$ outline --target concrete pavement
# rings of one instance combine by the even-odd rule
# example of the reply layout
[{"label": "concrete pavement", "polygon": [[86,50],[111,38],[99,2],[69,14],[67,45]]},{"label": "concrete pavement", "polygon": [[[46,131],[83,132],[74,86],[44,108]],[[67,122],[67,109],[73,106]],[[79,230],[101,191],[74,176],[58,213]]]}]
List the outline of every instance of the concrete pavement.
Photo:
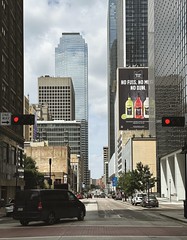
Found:
[{"label": "concrete pavement", "polygon": [[[160,215],[165,216],[169,218],[173,219],[187,223],[187,218],[184,217],[184,208],[183,201],[169,200],[171,199],[165,198],[157,198],[159,202],[159,208],[157,209],[161,210],[160,213]],[[131,204],[130,202],[126,202],[127,204]]]}]

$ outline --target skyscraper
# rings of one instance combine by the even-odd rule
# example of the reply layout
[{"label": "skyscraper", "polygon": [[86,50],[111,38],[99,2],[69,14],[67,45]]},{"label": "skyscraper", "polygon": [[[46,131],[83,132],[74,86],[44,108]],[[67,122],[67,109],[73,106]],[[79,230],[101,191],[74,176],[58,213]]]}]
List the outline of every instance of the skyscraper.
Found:
[{"label": "skyscraper", "polygon": [[[0,54],[1,58],[0,71],[0,112],[15,114],[23,114],[23,101],[24,103],[23,94],[24,87],[23,74],[23,0],[17,0],[19,1],[11,0],[7,1],[5,0],[1,0],[0,13],[0,27],[1,31],[0,42]],[[7,201],[8,197],[12,197],[17,186],[25,185],[22,178],[22,182],[18,176],[18,166],[22,167],[21,155],[24,141],[23,134],[23,126],[9,126],[7,122],[11,123],[10,120],[6,122],[8,126],[1,126],[0,129],[0,199],[3,198]]]},{"label": "skyscraper", "polygon": [[115,117],[114,111],[115,107],[116,85],[116,71],[118,67],[148,67],[148,0],[109,0],[108,11],[108,74],[108,116],[109,142],[109,157],[111,158],[115,150]]},{"label": "skyscraper", "polygon": [[175,0],[171,1],[167,0],[158,0],[151,4],[154,8],[154,43],[155,41],[154,50],[155,85],[156,125],[157,147],[157,154],[158,158],[183,146],[185,140],[187,136],[187,127],[182,128],[178,127],[172,128],[165,128],[161,126],[161,120],[163,116],[184,116],[187,111],[187,91],[186,84],[187,62],[186,57],[187,51],[186,47],[187,43],[186,34],[187,36],[187,21],[186,17],[187,13],[187,4],[186,0],[179,1]]},{"label": "skyscraper", "polygon": [[54,120],[63,120],[70,121],[75,119],[75,105],[74,94],[74,90],[71,78],[65,77],[51,77],[47,76],[38,78],[38,96],[39,104],[43,105],[47,103],[49,108],[49,112],[52,116],[53,121]]},{"label": "skyscraper", "polygon": [[72,79],[75,91],[75,116],[76,120],[88,120],[88,52],[87,45],[82,37],[79,33],[62,33],[62,37],[60,38],[60,42],[55,49],[55,77],[71,77]]},{"label": "skyscraper", "polygon": [[132,66],[147,67],[148,65],[148,0],[125,0],[124,2],[123,0],[124,29],[124,66],[129,66],[134,67]]},{"label": "skyscraper", "polygon": [[116,78],[117,60],[117,0],[109,0],[108,9],[108,24],[107,28],[108,32],[107,39],[108,44],[107,48],[108,74],[108,84],[107,82],[108,87],[107,91],[108,99],[108,136],[109,154],[110,159],[115,150],[115,146],[114,123],[114,111],[115,91],[115,82]]},{"label": "skyscraper", "polygon": [[60,42],[55,49],[55,77],[71,77],[73,82],[75,93],[75,119],[82,122],[81,128],[82,130],[81,135],[82,147],[81,152],[83,156],[84,160],[84,181],[88,186],[89,182],[88,159],[88,51],[87,44],[83,38],[79,33],[62,33],[62,37],[60,38]]}]

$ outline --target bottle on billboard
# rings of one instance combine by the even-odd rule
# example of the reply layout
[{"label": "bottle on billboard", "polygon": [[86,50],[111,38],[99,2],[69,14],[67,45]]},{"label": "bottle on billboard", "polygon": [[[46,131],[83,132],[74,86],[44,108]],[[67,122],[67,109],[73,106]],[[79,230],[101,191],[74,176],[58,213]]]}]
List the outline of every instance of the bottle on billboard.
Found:
[{"label": "bottle on billboard", "polygon": [[141,101],[139,93],[138,94],[138,95],[135,101],[134,106],[134,117],[137,119],[142,119],[143,118],[142,113],[142,101]]},{"label": "bottle on billboard", "polygon": [[133,118],[133,102],[130,96],[128,96],[128,98],[126,102],[125,103],[125,108],[126,118]]},{"label": "bottle on billboard", "polygon": [[143,104],[144,114],[144,118],[149,118],[149,99],[147,96]]}]

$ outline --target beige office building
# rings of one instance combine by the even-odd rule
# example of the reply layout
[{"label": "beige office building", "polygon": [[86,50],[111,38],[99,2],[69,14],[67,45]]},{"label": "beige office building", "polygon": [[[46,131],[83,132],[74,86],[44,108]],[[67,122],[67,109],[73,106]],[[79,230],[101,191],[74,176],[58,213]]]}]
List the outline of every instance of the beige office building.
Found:
[{"label": "beige office building", "polygon": [[75,97],[74,88],[72,83],[72,79],[69,77],[51,77],[47,75],[44,78],[43,76],[38,78],[38,96],[39,104],[48,104],[49,109],[49,113],[52,115],[52,119],[55,120],[64,120],[68,121],[75,120]]}]

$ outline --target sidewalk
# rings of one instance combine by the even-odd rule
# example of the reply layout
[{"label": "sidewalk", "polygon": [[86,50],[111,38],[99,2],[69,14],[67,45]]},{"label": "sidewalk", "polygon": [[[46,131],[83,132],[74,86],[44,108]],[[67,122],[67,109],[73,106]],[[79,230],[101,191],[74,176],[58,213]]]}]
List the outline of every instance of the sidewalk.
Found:
[{"label": "sidewalk", "polygon": [[160,214],[161,215],[177,220],[187,223],[187,218],[184,217],[184,205],[183,201],[179,201],[171,200],[167,198],[158,198],[160,206],[165,207]]}]

